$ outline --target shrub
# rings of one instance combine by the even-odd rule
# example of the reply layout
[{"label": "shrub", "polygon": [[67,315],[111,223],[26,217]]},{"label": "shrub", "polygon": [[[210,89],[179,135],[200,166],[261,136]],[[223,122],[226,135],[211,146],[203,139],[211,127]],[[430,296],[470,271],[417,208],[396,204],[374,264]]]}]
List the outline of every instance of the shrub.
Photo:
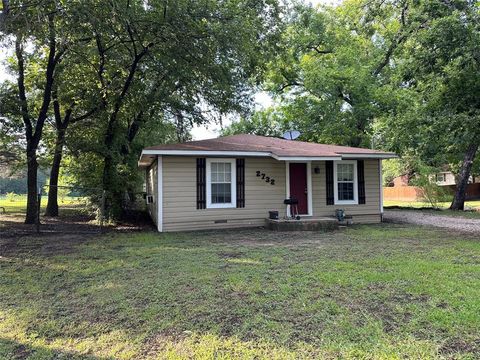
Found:
[{"label": "shrub", "polygon": [[10,202],[14,202],[16,198],[18,195],[14,192],[8,192],[6,195],[7,200]]},{"label": "shrub", "polygon": [[413,181],[413,185],[419,187],[421,191],[422,200],[430,204],[432,208],[439,209],[439,202],[445,201],[445,200],[449,195],[447,191],[442,187],[437,184],[432,178],[431,174],[435,174],[437,172],[434,168],[426,166],[422,166],[416,175]]}]

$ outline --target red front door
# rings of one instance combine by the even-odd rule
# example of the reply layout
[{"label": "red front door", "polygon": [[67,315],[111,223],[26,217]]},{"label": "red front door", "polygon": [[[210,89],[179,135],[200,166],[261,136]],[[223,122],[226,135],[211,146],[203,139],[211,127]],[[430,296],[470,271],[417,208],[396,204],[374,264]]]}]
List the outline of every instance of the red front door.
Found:
[{"label": "red front door", "polygon": [[307,177],[307,163],[290,163],[289,171],[290,191],[290,197],[298,199],[298,208],[299,214],[308,214]]}]

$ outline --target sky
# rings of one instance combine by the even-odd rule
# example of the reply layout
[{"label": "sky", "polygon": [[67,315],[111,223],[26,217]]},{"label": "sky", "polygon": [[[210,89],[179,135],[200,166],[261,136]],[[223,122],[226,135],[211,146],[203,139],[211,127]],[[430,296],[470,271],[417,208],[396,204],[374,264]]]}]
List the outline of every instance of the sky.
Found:
[{"label": "sky", "polygon": [[[198,140],[217,137],[221,128],[219,124],[207,124],[209,125],[194,126],[191,133],[194,140]],[[254,96],[255,106],[256,110],[260,110],[270,106],[273,104],[272,98],[266,92],[259,92]],[[4,64],[5,60],[10,54],[6,52],[5,48],[0,47],[0,83],[10,76],[5,72],[5,68]],[[343,0],[305,0],[305,2],[315,6],[319,4],[331,5],[335,5],[341,2]],[[231,121],[227,119],[223,121],[223,127],[228,126]]]}]

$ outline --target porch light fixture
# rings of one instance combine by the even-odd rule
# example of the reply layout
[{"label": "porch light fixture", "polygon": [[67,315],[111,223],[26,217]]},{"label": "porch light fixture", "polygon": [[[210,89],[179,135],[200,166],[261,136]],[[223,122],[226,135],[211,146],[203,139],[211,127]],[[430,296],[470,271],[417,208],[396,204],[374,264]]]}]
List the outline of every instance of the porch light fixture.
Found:
[{"label": "porch light fixture", "polygon": [[314,168],[314,173],[316,174],[320,174],[320,169],[318,166]]}]

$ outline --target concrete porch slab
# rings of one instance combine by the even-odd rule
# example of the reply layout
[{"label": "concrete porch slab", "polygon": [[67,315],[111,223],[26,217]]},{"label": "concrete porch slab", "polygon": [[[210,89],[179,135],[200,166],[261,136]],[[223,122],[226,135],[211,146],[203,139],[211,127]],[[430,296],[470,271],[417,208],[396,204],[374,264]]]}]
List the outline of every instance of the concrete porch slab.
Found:
[{"label": "concrete porch slab", "polygon": [[338,228],[339,224],[336,218],[330,217],[312,218],[308,218],[306,217],[299,220],[281,219],[276,220],[267,218],[265,221],[265,225],[267,229],[277,231],[321,231],[325,232],[328,231],[332,231]]}]

